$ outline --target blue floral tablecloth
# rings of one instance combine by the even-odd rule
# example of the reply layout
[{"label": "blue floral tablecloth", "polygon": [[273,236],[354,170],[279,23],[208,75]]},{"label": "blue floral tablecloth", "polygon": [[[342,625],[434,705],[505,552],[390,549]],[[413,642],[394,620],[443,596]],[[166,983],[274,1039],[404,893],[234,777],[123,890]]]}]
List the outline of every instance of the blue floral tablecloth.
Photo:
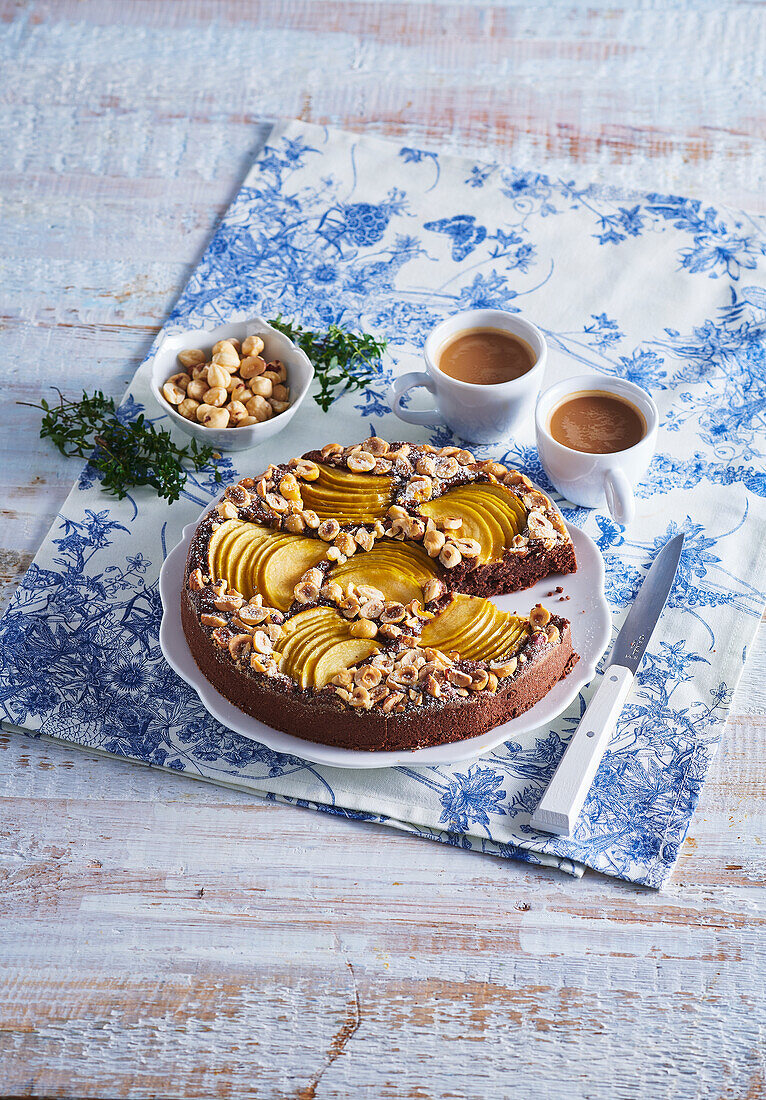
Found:
[{"label": "blue floral tablecloth", "polygon": [[[632,193],[458,158],[291,122],[274,130],[165,326],[166,330],[217,323],[243,313],[294,316],[307,326],[360,325],[389,340],[390,353],[379,376],[361,394],[345,396],[325,415],[311,401],[271,446],[224,461],[227,482],[332,439],[348,443],[370,434],[451,443],[446,430],[421,435],[392,417],[386,394],[394,374],[418,367],[424,336],[439,320],[459,309],[488,306],[523,311],[545,330],[551,351],[548,381],[589,368],[628,378],[652,390],[663,416],[658,451],[639,496],[637,520],[625,531],[603,514],[565,507],[566,516],[596,539],[603,553],[616,631],[658,549],[679,529],[688,532],[679,578],[572,840],[548,837],[530,830],[528,820],[588,700],[592,685],[555,724],[463,766],[355,772],[319,767],[250,742],[220,727],[164,662],[159,649],[158,567],[184,527],[220,490],[210,472],[190,477],[181,501],[170,507],[143,489],[119,503],[102,492],[92,468],[85,469],[0,623],[0,708],[6,725],[327,812],[391,825],[448,844],[581,873],[586,865],[634,882],[659,887],[670,872],[693,813],[762,609],[766,550],[766,227],[763,219],[670,195]],[[480,452],[515,464],[546,485],[530,434]],[[141,367],[120,412],[127,420],[143,409],[161,420]]]}]

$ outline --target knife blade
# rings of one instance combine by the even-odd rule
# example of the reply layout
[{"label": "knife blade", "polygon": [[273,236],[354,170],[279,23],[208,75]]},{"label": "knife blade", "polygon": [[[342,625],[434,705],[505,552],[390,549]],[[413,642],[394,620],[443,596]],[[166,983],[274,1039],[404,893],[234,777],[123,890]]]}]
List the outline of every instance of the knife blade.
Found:
[{"label": "knife blade", "polygon": [[616,639],[601,681],[586,710],[530,822],[533,828],[558,835],[571,836],[620,713],[633,685],[634,678],[658,621],[671,593],[683,547],[684,537],[683,532],[670,539],[656,556]]}]

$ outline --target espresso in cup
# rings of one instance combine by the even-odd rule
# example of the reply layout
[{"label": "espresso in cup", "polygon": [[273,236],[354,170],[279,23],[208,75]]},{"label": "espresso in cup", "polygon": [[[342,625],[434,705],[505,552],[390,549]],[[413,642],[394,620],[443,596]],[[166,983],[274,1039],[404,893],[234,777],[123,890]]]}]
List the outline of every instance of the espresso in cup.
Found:
[{"label": "espresso in cup", "polygon": [[641,441],[647,433],[647,424],[641,412],[631,402],[612,392],[594,390],[571,393],[552,410],[547,427],[551,436],[560,444],[573,450],[593,454],[612,454],[631,448]]},{"label": "espresso in cup", "polygon": [[535,364],[536,357],[532,349],[523,339],[505,330],[489,328],[471,328],[457,333],[442,346],[438,354],[437,365],[444,374],[461,382],[483,385],[494,385],[514,380],[529,372]]}]

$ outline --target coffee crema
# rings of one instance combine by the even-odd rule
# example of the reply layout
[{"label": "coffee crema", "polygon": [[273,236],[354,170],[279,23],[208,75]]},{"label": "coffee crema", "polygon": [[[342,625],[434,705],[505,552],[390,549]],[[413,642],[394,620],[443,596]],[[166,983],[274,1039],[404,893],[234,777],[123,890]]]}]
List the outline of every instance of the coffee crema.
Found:
[{"label": "coffee crema", "polygon": [[466,329],[452,337],[443,345],[438,354],[438,367],[445,374],[459,381],[482,385],[493,385],[513,380],[529,372],[535,364],[536,358],[532,348],[522,339],[507,331],[490,328]]},{"label": "coffee crema", "polygon": [[646,421],[640,411],[630,402],[614,393],[594,390],[577,392],[569,395],[556,406],[550,416],[548,429],[552,437],[562,445],[577,451],[596,454],[607,454],[625,450],[635,445],[645,436],[647,429]]}]

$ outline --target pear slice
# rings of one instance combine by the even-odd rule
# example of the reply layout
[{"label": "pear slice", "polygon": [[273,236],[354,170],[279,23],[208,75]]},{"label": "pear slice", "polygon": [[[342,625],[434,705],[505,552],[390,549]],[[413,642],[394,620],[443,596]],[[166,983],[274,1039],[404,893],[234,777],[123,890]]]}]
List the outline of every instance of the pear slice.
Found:
[{"label": "pear slice", "polygon": [[503,528],[506,535],[506,544],[510,544],[514,536],[521,533],[527,525],[527,510],[519,499],[507,487],[492,483],[476,483],[475,488],[477,495],[477,504],[488,511],[492,511]]},{"label": "pear slice", "polygon": [[289,541],[274,548],[265,559],[259,571],[259,588],[266,603],[283,611],[287,610],[294,601],[293,591],[304,572],[324,559],[327,551],[327,546],[319,540],[306,538],[296,535],[288,535]]},{"label": "pear slice", "polygon": [[520,501],[506,487],[492,483],[478,482],[450,490],[442,496],[432,501],[424,502],[420,508],[421,513],[437,522],[449,516],[460,517],[463,522],[457,537],[470,537],[479,542],[481,549],[479,560],[483,562],[500,560],[505,549],[510,546],[514,536],[525,528],[527,513]]},{"label": "pear slice", "polygon": [[454,638],[458,638],[468,630],[476,616],[486,611],[487,601],[479,597],[458,594],[454,596],[441,613],[424,625],[421,635],[422,645],[443,648],[445,643]]},{"label": "pear slice", "polygon": [[488,660],[504,656],[515,650],[528,628],[526,620],[498,609],[489,601],[482,598],[458,594],[441,613],[422,627],[421,644],[425,646],[433,646],[448,652],[455,650],[465,659]]},{"label": "pear slice", "polygon": [[461,529],[455,533],[458,537],[475,539],[481,547],[478,561],[483,562],[501,559],[506,545],[506,531],[494,511],[483,507],[484,502],[477,493],[478,485],[457,487],[433,501],[424,502],[420,509],[423,515],[431,518],[436,522],[451,516],[459,517],[462,521]]},{"label": "pear slice", "polygon": [[208,545],[208,559],[209,573],[214,580],[223,579],[221,575],[229,556],[229,548],[238,537],[246,525],[241,520],[228,520],[213,532]]},{"label": "pear slice", "polygon": [[371,522],[384,516],[391,502],[393,489],[393,478],[383,476],[356,474],[319,464],[320,474],[318,479],[303,484],[301,490],[304,508],[315,511],[321,518],[336,518],[342,523]]},{"label": "pear slice", "polygon": [[269,542],[274,538],[275,532],[269,531],[260,534],[254,532],[248,537],[240,540],[232,546],[232,559],[233,569],[229,568],[230,582],[244,596],[249,600],[254,593],[255,587],[253,580],[255,573],[255,561],[258,555]]},{"label": "pear slice", "polygon": [[209,571],[214,579],[225,580],[229,588],[235,588],[248,598],[252,595],[253,589],[252,583],[248,581],[251,557],[256,550],[277,534],[270,528],[237,520],[231,520],[222,525],[212,536],[209,545]]},{"label": "pear slice", "polygon": [[380,645],[368,639],[360,639],[352,638],[345,641],[341,641],[329,649],[312,667],[311,673],[314,687],[319,688],[325,687],[336,675],[366,659],[380,649]]},{"label": "pear slice", "polygon": [[386,599],[406,604],[414,599],[422,600],[422,589],[426,581],[437,574],[437,567],[432,559],[417,545],[392,539],[381,539],[376,542],[372,550],[365,553],[358,553],[345,562],[333,567],[328,577],[345,586],[351,581],[358,585],[369,585],[382,591]]}]

